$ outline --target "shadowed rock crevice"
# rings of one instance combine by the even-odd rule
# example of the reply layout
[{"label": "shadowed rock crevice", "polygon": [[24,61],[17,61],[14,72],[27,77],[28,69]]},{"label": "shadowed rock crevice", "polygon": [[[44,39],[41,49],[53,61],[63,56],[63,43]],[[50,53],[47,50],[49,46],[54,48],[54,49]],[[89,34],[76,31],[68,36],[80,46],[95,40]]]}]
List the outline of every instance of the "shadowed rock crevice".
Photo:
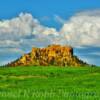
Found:
[{"label": "shadowed rock crevice", "polygon": [[69,46],[53,45],[49,45],[48,47],[44,48],[37,48],[33,47],[31,52],[22,56],[20,59],[18,59],[15,61],[7,65],[8,66],[14,67],[17,66],[32,66],[30,65],[39,66],[37,65],[42,66],[52,66],[50,65],[57,66],[78,66],[76,67],[81,66],[86,66],[87,64],[80,60],[75,56],[73,54],[73,48]]}]

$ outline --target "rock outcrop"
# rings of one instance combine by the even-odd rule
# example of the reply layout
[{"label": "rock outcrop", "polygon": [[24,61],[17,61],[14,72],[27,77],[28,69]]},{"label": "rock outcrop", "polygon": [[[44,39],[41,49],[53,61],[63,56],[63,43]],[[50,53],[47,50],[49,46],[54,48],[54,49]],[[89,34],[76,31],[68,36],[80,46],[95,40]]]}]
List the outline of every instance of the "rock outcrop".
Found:
[{"label": "rock outcrop", "polygon": [[53,45],[49,45],[48,47],[44,48],[32,48],[32,51],[30,53],[26,54],[19,59],[18,59],[15,61],[7,65],[8,66],[13,66],[11,67],[20,66],[32,66],[30,65],[39,66],[37,65],[42,66],[48,66],[52,65],[57,66],[86,66],[87,64],[80,60],[75,56],[73,54],[73,48],[69,46]]}]

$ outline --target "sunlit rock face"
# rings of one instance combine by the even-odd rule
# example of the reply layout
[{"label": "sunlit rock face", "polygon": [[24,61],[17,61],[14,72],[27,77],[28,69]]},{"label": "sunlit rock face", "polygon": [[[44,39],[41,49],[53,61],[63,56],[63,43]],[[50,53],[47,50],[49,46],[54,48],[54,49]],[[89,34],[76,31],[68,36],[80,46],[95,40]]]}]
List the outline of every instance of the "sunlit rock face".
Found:
[{"label": "sunlit rock face", "polygon": [[80,66],[84,66],[87,65],[87,64],[80,60],[75,56],[73,54],[73,48],[69,46],[53,45],[49,45],[48,47],[44,48],[37,48],[33,47],[31,52],[22,56],[20,59],[18,59],[15,61],[7,65],[10,66],[14,67],[17,66],[32,66],[30,65],[39,66],[52,66],[50,65],[59,66],[78,66],[76,67]]}]

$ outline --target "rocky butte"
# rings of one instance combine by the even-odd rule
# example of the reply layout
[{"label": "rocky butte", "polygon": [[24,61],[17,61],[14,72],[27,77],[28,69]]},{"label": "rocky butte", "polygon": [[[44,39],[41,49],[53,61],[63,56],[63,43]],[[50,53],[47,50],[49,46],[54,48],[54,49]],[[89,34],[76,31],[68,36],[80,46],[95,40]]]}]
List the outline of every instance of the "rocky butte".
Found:
[{"label": "rocky butte", "polygon": [[76,67],[80,66],[84,66],[89,65],[80,60],[75,56],[73,54],[73,48],[69,46],[53,45],[49,45],[48,47],[44,48],[39,48],[33,47],[31,52],[22,56],[22,57],[13,62],[12,62],[6,66],[16,67],[17,66],[33,66],[31,65],[38,66],[53,66],[51,65],[56,66],[60,66],[58,67],[65,66],[76,66]]}]

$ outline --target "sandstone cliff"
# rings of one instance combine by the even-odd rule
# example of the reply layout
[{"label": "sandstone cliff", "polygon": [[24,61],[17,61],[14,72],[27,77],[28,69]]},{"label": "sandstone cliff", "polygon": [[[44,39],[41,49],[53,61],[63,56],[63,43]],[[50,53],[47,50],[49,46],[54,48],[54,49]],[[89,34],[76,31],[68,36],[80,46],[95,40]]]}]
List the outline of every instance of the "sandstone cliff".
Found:
[{"label": "sandstone cliff", "polygon": [[83,66],[87,65],[87,64],[80,60],[75,56],[73,54],[73,48],[69,46],[52,45],[49,46],[45,48],[32,48],[32,51],[30,53],[26,54],[19,59],[18,59],[15,61],[7,65],[8,66],[14,66],[12,67],[19,66],[26,66],[37,65],[37,66],[39,65],[44,66],[48,66],[52,65],[57,66]]}]

